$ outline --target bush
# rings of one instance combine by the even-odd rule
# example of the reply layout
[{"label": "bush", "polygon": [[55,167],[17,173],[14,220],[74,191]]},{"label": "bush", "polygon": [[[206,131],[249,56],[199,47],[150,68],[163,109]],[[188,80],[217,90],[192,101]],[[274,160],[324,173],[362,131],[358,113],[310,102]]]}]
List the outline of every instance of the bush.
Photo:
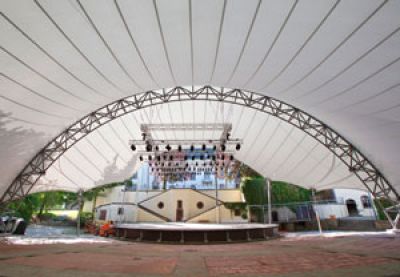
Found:
[{"label": "bush", "polygon": [[83,226],[87,223],[91,222],[93,217],[93,213],[89,212],[81,212],[80,215],[80,222],[81,226]]}]

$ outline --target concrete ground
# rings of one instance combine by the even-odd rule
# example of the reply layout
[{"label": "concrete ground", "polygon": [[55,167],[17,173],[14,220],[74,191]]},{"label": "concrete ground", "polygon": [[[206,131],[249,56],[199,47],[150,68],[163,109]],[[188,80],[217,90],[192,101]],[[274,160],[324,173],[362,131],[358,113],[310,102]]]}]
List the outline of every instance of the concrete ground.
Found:
[{"label": "concrete ground", "polygon": [[154,244],[119,241],[111,239],[90,242],[85,240],[77,241],[73,244],[66,243],[22,245],[11,244],[6,240],[0,240],[0,276],[42,276],[151,276],[287,276],[380,276],[391,277],[400,276],[400,236],[379,236],[375,235],[359,236],[341,236],[321,237],[313,235],[285,237],[268,241],[219,245],[176,245]]}]

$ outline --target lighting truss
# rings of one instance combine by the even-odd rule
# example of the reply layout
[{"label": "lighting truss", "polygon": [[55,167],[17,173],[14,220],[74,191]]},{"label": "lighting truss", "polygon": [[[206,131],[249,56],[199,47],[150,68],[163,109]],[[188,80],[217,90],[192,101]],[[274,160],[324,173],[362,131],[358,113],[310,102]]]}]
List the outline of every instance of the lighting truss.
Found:
[{"label": "lighting truss", "polygon": [[384,197],[393,201],[393,205],[400,203],[400,195],[372,162],[344,137],[326,124],[313,116],[293,106],[274,98],[241,89],[230,89],[205,86],[193,90],[181,87],[152,91],[148,91],[117,100],[92,112],[71,125],[63,131],[36,154],[33,158],[21,171],[12,182],[2,196],[0,202],[3,203],[23,197],[29,193],[38,180],[42,177],[52,164],[77,142],[98,128],[123,115],[153,106],[182,101],[213,101],[229,103],[243,106],[267,113],[288,123],[303,131],[326,147],[347,166],[349,171],[355,174],[368,190],[376,197]]}]

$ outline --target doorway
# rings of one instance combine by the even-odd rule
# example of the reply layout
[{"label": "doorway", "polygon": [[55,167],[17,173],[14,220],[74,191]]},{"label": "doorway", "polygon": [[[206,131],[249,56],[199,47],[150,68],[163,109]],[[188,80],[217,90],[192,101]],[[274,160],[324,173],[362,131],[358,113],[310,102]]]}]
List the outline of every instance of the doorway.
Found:
[{"label": "doorway", "polygon": [[176,217],[176,221],[179,222],[183,221],[184,212],[183,208],[183,204],[182,200],[178,200],[177,202]]},{"label": "doorway", "polygon": [[358,216],[358,212],[357,205],[355,201],[356,200],[351,199],[347,199],[349,200],[346,200],[346,204],[348,211],[349,216]]}]

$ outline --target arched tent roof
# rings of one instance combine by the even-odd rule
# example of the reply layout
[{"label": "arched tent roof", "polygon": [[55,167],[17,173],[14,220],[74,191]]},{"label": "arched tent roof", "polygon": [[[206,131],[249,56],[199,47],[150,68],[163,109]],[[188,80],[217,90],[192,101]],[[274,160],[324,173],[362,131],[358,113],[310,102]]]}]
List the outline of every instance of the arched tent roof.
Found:
[{"label": "arched tent roof", "polygon": [[[19,1],[5,0],[0,3],[1,15],[0,22],[0,136],[0,196],[4,193],[17,175],[39,150],[71,124],[93,111],[118,99],[146,91],[182,86],[186,87],[208,85],[249,90],[281,100],[314,116],[335,130],[361,151],[382,173],[396,190],[400,191],[399,151],[400,85],[400,2],[371,0],[345,1],[272,0],[268,1],[222,1],[201,0],[140,1],[114,0],[51,1],[47,0]],[[233,126],[233,135],[244,139],[243,148],[236,157],[265,175],[307,187],[325,188],[338,187],[364,188],[359,179],[325,147],[300,130],[274,116],[241,106],[221,102],[193,101],[170,103],[151,107],[120,117],[92,132],[77,143],[56,161],[31,191],[58,189],[72,190],[87,189],[111,181],[124,179],[134,172],[137,158],[129,149],[127,140],[140,137],[139,123],[230,122]],[[176,136],[172,133],[158,133],[159,137]],[[179,134],[188,137],[199,134]]]}]

